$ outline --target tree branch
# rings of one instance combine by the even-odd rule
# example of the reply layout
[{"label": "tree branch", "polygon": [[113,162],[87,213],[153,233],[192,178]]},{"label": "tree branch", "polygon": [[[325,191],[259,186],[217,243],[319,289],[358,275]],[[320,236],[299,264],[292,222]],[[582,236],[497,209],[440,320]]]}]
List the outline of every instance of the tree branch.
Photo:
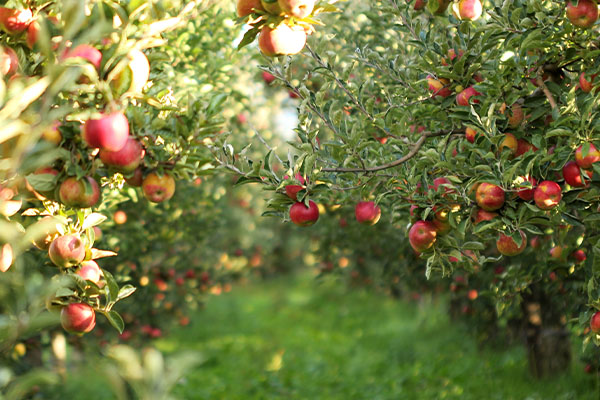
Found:
[{"label": "tree branch", "polygon": [[543,68],[539,68],[538,71],[536,81],[538,85],[542,90],[549,102],[553,111],[558,109],[558,106],[552,94],[548,88],[545,84],[543,80]]}]

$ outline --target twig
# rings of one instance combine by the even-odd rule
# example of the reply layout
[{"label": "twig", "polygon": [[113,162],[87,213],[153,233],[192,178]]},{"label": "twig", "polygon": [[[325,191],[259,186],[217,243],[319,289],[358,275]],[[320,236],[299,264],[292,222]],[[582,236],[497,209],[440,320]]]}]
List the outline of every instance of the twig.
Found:
[{"label": "twig", "polygon": [[548,88],[545,84],[543,80],[543,68],[539,68],[538,70],[537,77],[536,81],[538,85],[542,90],[549,102],[553,111],[558,109],[557,103],[556,102],[552,94]]}]

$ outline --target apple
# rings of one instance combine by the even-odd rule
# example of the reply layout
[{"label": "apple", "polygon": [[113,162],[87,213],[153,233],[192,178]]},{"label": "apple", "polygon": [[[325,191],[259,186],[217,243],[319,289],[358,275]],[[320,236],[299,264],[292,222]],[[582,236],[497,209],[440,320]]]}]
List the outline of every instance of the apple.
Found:
[{"label": "apple", "polygon": [[443,185],[443,197],[447,197],[448,194],[455,194],[456,190],[452,189],[452,184],[450,180],[444,177],[438,177],[433,180],[433,186],[429,186],[436,192],[439,192],[439,188]]},{"label": "apple", "polygon": [[593,171],[589,170],[583,170],[584,181],[581,177],[581,170],[575,161],[569,161],[563,168],[562,172],[565,180],[570,186],[575,187],[585,187],[589,185],[589,181],[585,180],[586,175],[591,179],[593,175]]},{"label": "apple", "polygon": [[530,241],[530,243],[529,243],[532,248],[535,249],[539,248],[541,245],[541,240],[539,236],[534,236]]},{"label": "apple", "polygon": [[[299,185],[294,184],[286,185],[285,187],[285,191],[287,196],[292,199],[292,200],[297,201],[297,193],[306,188],[305,187],[306,180],[299,173],[295,175],[295,179],[301,184]],[[289,179],[289,176],[285,175],[283,179]]]},{"label": "apple", "polygon": [[127,215],[124,211],[120,210],[119,210],[114,213],[113,217],[115,224],[120,225],[125,224],[127,220]]},{"label": "apple", "polygon": [[479,208],[478,207],[474,215],[474,220],[473,222],[475,225],[481,222],[494,220],[493,219],[498,216],[498,214],[494,212],[487,211],[483,209]]},{"label": "apple", "polygon": [[34,223],[35,227],[35,232],[39,232],[36,236],[32,241],[35,247],[41,250],[48,250],[48,249],[55,238],[58,237],[59,233],[57,228],[58,220],[51,216],[46,216]]},{"label": "apple", "polygon": [[[458,54],[458,56],[455,50],[455,49],[452,48],[448,50],[447,54],[450,61],[452,61],[456,58],[458,57],[459,59],[464,55],[464,51],[461,49],[459,49]],[[445,59],[447,58],[443,58],[442,57],[441,62],[443,66],[447,66],[449,65],[447,60]]]},{"label": "apple", "polygon": [[518,139],[517,142],[517,149],[514,157],[518,157],[526,153],[530,150],[534,152],[538,151],[538,148],[531,144],[527,141],[523,139]]},{"label": "apple", "polygon": [[278,0],[279,5],[282,11],[290,16],[301,19],[309,16],[312,12],[314,8],[316,0]]},{"label": "apple", "polygon": [[[525,201],[531,201],[534,197],[534,192],[538,182],[536,179],[530,176],[520,177],[518,181],[519,188],[517,191],[517,196]],[[531,184],[531,188],[523,185],[524,182],[529,182]]]},{"label": "apple", "polygon": [[428,89],[433,93],[432,97],[440,96],[445,98],[451,95],[452,93],[449,87],[450,81],[444,78],[439,78],[437,79],[430,75],[427,76]]},{"label": "apple", "polygon": [[410,229],[408,234],[409,240],[411,246],[415,251],[420,253],[432,247],[436,240],[437,235],[437,231],[435,226],[432,222],[420,220],[415,223]]},{"label": "apple", "polygon": [[175,182],[174,178],[167,174],[160,176],[157,173],[153,172],[146,176],[142,184],[142,190],[145,197],[151,202],[158,203],[169,200],[175,194]]},{"label": "apple", "polygon": [[8,47],[0,47],[0,73],[5,76],[10,76],[14,75],[17,71],[19,64],[18,57],[16,53],[12,48]]},{"label": "apple", "polygon": [[556,182],[550,181],[542,181],[537,187],[534,192],[534,200],[539,209],[548,210],[553,208],[557,206],[560,202],[562,198],[562,192],[560,186]]},{"label": "apple", "polygon": [[137,187],[141,187],[143,183],[143,171],[141,167],[137,167],[132,176],[128,177],[125,178],[125,180],[130,186]]},{"label": "apple", "polygon": [[15,189],[7,187],[2,187],[0,184],[0,214],[6,217],[10,217],[16,214],[21,208],[23,202],[20,198],[14,199],[18,192]]},{"label": "apple", "polygon": [[[480,96],[481,94],[474,87],[470,86],[461,91],[456,97],[456,101],[459,106],[469,106],[469,99],[472,97]],[[473,98],[472,103],[475,104],[479,103],[478,99]]]},{"label": "apple", "polygon": [[431,222],[433,225],[438,235],[443,235],[447,233],[451,230],[451,226],[447,219],[446,220],[442,220],[437,218],[434,218]]},{"label": "apple", "polygon": [[483,9],[482,5],[481,0],[460,0],[453,4],[452,8],[453,14],[457,19],[462,20],[469,21],[473,21],[477,20],[481,16]]},{"label": "apple", "polygon": [[83,132],[84,140],[89,147],[115,152],[119,151],[127,144],[127,140],[129,136],[129,123],[126,116],[121,112],[114,112],[110,114],[102,114],[99,118],[87,120],[83,126]]},{"label": "apple", "polygon": [[90,261],[85,261],[81,263],[81,267],[75,273],[85,280],[88,280],[98,285],[103,274],[100,268],[96,262],[92,260],[88,260]]},{"label": "apple", "polygon": [[593,333],[598,334],[600,333],[600,312],[596,312],[592,317],[590,323],[590,329],[591,329]]},{"label": "apple", "polygon": [[144,152],[144,151],[140,142],[133,138],[129,137],[126,142],[125,146],[121,150],[117,151],[100,150],[99,154],[100,158],[105,165],[119,172],[126,173],[130,173],[137,169],[141,162]]},{"label": "apple", "polygon": [[244,17],[249,15],[257,11],[264,11],[263,7],[260,0],[237,0],[237,13],[238,17]]},{"label": "apple", "polygon": [[32,50],[37,42],[40,29],[40,25],[38,21],[32,21],[29,26],[27,30],[26,39],[27,46]]},{"label": "apple", "polygon": [[59,129],[61,124],[57,121],[55,121],[45,129],[42,132],[42,138],[46,141],[54,144],[58,146],[62,141],[62,135]]},{"label": "apple", "polygon": [[465,136],[467,141],[474,144],[477,133],[477,132],[475,129],[468,127],[465,130]]},{"label": "apple", "polygon": [[585,261],[587,258],[585,251],[581,249],[577,249],[579,250],[575,250],[571,255],[571,257],[575,259],[576,261],[580,263]]},{"label": "apple", "polygon": [[505,192],[501,187],[491,183],[483,182],[477,187],[476,194],[476,201],[479,207],[486,211],[494,211],[500,209],[504,205],[505,199]]},{"label": "apple", "polygon": [[272,74],[266,71],[263,71],[262,73],[262,77],[265,83],[269,85],[274,81],[276,80],[276,77]]},{"label": "apple", "polygon": [[478,296],[478,291],[474,289],[472,289],[468,291],[467,296],[469,300],[474,301]]},{"label": "apple", "polygon": [[585,72],[582,72],[579,77],[579,86],[583,92],[587,93],[592,92],[590,91],[594,88],[593,82],[597,75],[598,74],[595,74],[591,75],[590,80],[588,81],[585,76]]},{"label": "apple", "polygon": [[110,82],[111,85],[117,94],[131,93],[132,94],[142,93],[144,87],[148,81],[150,73],[150,65],[147,57],[142,51],[135,49],[130,51],[127,55],[129,62],[125,68],[119,72],[115,79]]},{"label": "apple", "polygon": [[503,149],[509,149],[512,154],[513,157],[516,156],[518,149],[518,142],[516,138],[513,134],[509,133],[505,133],[504,135],[505,135],[504,139],[500,142],[499,148],[501,153],[505,150]]},{"label": "apple", "polygon": [[101,240],[103,235],[102,236],[102,231],[99,227],[95,226],[94,225],[93,229],[95,237],[95,241],[99,241]]},{"label": "apple", "polygon": [[12,264],[14,260],[14,255],[12,247],[10,243],[6,243],[1,246],[0,251],[0,272],[5,272],[9,269]]},{"label": "apple", "polygon": [[101,193],[100,188],[96,180],[91,177],[85,177],[81,179],[77,179],[76,177],[69,177],[60,185],[59,192],[59,198],[61,202],[67,206],[77,208],[90,208],[98,204],[101,198]]},{"label": "apple", "polygon": [[291,206],[289,213],[291,221],[295,224],[299,226],[310,226],[316,223],[319,217],[319,209],[317,205],[310,199],[308,208],[304,203],[297,202]]},{"label": "apple", "polygon": [[373,201],[367,201],[365,202],[359,202],[355,207],[355,216],[357,221],[362,224],[368,225],[372,225],[376,224],[379,220],[381,216],[381,211],[380,207],[376,205]]},{"label": "apple", "polygon": [[422,10],[426,5],[426,0],[416,0],[414,5],[413,9],[417,11],[420,10]]},{"label": "apple", "polygon": [[563,246],[555,246],[551,248],[549,252],[550,257],[556,260],[558,260],[562,259],[563,255],[563,250],[564,250]]},{"label": "apple", "polygon": [[62,56],[62,61],[71,58],[75,58],[79,57],[84,59],[91,63],[98,70],[100,69],[102,58],[102,54],[99,50],[92,46],[85,44],[81,44],[72,49],[68,49]]},{"label": "apple", "polygon": [[586,169],[590,169],[594,163],[600,161],[600,153],[593,144],[590,143],[589,151],[587,153],[584,158],[583,151],[583,145],[578,147],[575,154],[575,158],[577,165],[581,168]]},{"label": "apple", "polygon": [[261,0],[261,4],[264,10],[273,15],[280,15],[282,11],[280,6],[278,0]]},{"label": "apple", "polygon": [[31,22],[33,18],[33,14],[31,9],[20,9],[22,10],[0,7],[0,26],[5,31],[10,34],[17,34],[22,32],[26,30]]},{"label": "apple", "polygon": [[281,23],[273,29],[268,26],[264,26],[261,31],[258,40],[259,48],[265,56],[272,57],[280,55],[293,55],[299,53],[305,47],[307,36],[305,30],[299,26],[290,27],[284,23]]},{"label": "apple", "polygon": [[566,16],[573,25],[583,28],[589,28],[595,23],[598,18],[598,6],[595,0],[578,0],[577,5],[573,5],[573,1],[569,0],[566,6]]},{"label": "apple", "polygon": [[516,128],[520,126],[524,119],[524,113],[522,108],[520,104],[518,103],[514,103],[511,107],[511,109],[508,118],[508,126],[511,128]]},{"label": "apple", "polygon": [[96,321],[95,318],[95,312],[92,307],[85,303],[72,303],[62,308],[60,317],[62,326],[67,332],[74,333],[87,333],[94,329]]},{"label": "apple", "polygon": [[84,260],[86,252],[85,245],[79,236],[72,234],[60,236],[53,240],[48,250],[48,253],[51,260],[56,266],[63,268],[69,268],[80,264]]},{"label": "apple", "polygon": [[503,255],[508,256],[515,256],[523,252],[527,245],[527,237],[523,231],[519,230],[519,233],[521,237],[521,245],[519,246],[512,237],[501,233],[496,243],[497,250]]}]

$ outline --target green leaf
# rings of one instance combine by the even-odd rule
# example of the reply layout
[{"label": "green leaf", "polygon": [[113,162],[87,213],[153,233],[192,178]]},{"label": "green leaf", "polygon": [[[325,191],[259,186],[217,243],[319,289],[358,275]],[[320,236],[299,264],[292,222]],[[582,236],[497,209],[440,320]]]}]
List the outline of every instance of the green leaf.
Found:
[{"label": "green leaf", "polygon": [[123,320],[119,313],[115,311],[111,310],[111,311],[104,313],[104,314],[109,322],[119,333],[120,334],[123,332],[125,325]]}]

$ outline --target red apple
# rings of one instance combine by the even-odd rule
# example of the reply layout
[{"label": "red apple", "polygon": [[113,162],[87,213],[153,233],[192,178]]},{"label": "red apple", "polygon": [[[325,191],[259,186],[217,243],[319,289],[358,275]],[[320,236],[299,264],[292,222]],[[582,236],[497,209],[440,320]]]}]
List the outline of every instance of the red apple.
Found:
[{"label": "red apple", "polygon": [[452,93],[449,87],[450,81],[444,78],[439,78],[437,79],[430,75],[427,76],[428,89],[433,93],[432,97],[440,96],[444,98],[449,97]]},{"label": "red apple", "polygon": [[315,0],[278,0],[279,5],[282,11],[291,16],[300,19],[305,18],[311,14],[314,8]]},{"label": "red apple", "polygon": [[590,329],[591,329],[593,333],[598,334],[600,333],[600,312],[596,312],[592,317],[590,323]]},{"label": "red apple", "polygon": [[501,233],[496,243],[497,249],[500,253],[506,256],[515,256],[523,252],[527,245],[527,237],[523,231],[519,230],[519,233],[521,237],[522,241],[521,245],[519,246],[512,237]]},{"label": "red apple", "polygon": [[520,183],[520,187],[517,191],[517,196],[525,201],[531,201],[534,197],[534,192],[537,185],[537,180],[530,176],[521,177],[523,183],[528,181],[531,185],[531,188]]},{"label": "red apple", "polygon": [[426,0],[416,0],[414,5],[413,9],[417,11],[420,10],[422,10],[426,5]]},{"label": "red apple", "polygon": [[576,261],[580,263],[585,261],[587,258],[585,251],[581,249],[577,249],[579,250],[574,251],[571,255]]},{"label": "red apple", "polygon": [[85,44],[81,44],[72,49],[67,50],[62,57],[63,60],[79,57],[84,59],[91,63],[98,70],[100,69],[102,58],[102,53],[97,49],[92,46]]},{"label": "red apple", "polygon": [[518,157],[526,153],[531,150],[532,152],[538,151],[538,148],[531,144],[527,141],[523,139],[518,139],[517,142],[517,148],[515,156]]},{"label": "red apple", "polygon": [[448,194],[452,194],[456,193],[456,190],[452,189],[452,185],[451,181],[444,177],[438,177],[433,180],[433,185],[432,187],[430,186],[434,191],[439,192],[439,188],[443,185],[443,197],[447,197]]},{"label": "red apple", "polygon": [[299,226],[310,226],[316,223],[319,217],[319,210],[317,205],[311,199],[307,208],[304,203],[297,202],[291,206],[289,213],[291,221],[295,224]]},{"label": "red apple", "polygon": [[79,180],[75,177],[69,177],[60,185],[59,192],[59,198],[61,202],[67,206],[77,208],[89,208],[95,206],[101,200],[101,193],[100,188],[96,180],[91,177],[85,177]]},{"label": "red apple", "polygon": [[594,163],[600,161],[600,153],[593,144],[590,143],[589,151],[587,153],[584,158],[583,151],[583,145],[578,147],[575,154],[575,158],[577,165],[581,168],[586,169],[590,169]]},{"label": "red apple", "polygon": [[[459,59],[464,55],[464,51],[461,49],[458,50],[458,54],[457,56],[456,50],[452,48],[448,50],[447,54],[450,61],[452,61],[456,58],[458,57]],[[443,58],[442,57],[441,62],[443,66],[447,66],[449,65],[447,60],[445,59],[447,58]]]},{"label": "red apple", "polygon": [[597,74],[595,74],[591,75],[590,80],[588,81],[585,76],[585,72],[582,72],[579,77],[579,86],[583,92],[588,93],[592,90],[594,86],[593,84],[595,77],[596,79]]},{"label": "red apple", "polygon": [[432,247],[436,240],[437,235],[437,231],[433,223],[426,221],[420,220],[415,223],[411,228],[408,235],[410,244],[415,251],[420,253]]},{"label": "red apple", "polygon": [[598,18],[598,7],[595,0],[578,0],[575,6],[572,1],[568,0],[566,7],[566,13],[567,17],[572,24],[578,27],[585,28],[589,28],[595,23]]},{"label": "red apple", "polygon": [[465,134],[466,140],[470,142],[470,143],[474,143],[476,138],[477,132],[475,129],[468,127],[465,130]]},{"label": "red apple", "polygon": [[[470,86],[460,92],[456,97],[456,101],[459,106],[469,106],[469,100],[472,97],[480,96],[481,94],[474,87]],[[472,101],[473,104],[478,104],[480,100],[473,98]]]},{"label": "red apple", "polygon": [[509,133],[504,133],[505,137],[504,138],[501,142],[499,146],[500,152],[504,151],[504,149],[509,149],[512,154],[513,157],[516,156],[518,149],[518,143],[517,139],[513,134]]},{"label": "red apple", "polygon": [[94,329],[96,321],[95,320],[95,312],[92,307],[85,303],[72,303],[62,308],[61,313],[61,325],[67,332],[76,333],[87,333]]},{"label": "red apple", "polygon": [[459,0],[458,2],[453,4],[452,8],[453,14],[456,18],[460,20],[471,21],[475,21],[481,16],[483,9],[482,5],[481,0]]},{"label": "red apple", "polygon": [[581,175],[581,170],[575,161],[569,161],[563,168],[562,172],[565,180],[570,186],[575,187],[585,187],[589,185],[589,181],[585,180],[586,175],[591,179],[593,175],[593,171],[589,170],[583,170],[584,180],[582,180]]},{"label": "red apple", "polygon": [[141,167],[138,167],[134,172],[132,176],[125,178],[125,180],[129,185],[134,187],[138,187],[142,186],[143,182],[143,171]]},{"label": "red apple", "polygon": [[105,165],[123,173],[130,173],[137,169],[142,159],[144,151],[140,142],[135,139],[130,137],[127,141],[125,145],[121,150],[117,151],[100,150],[99,154],[100,158]]},{"label": "red apple", "polygon": [[127,140],[129,136],[129,123],[125,115],[121,112],[116,112],[109,114],[103,114],[97,119],[88,119],[83,126],[83,134],[86,144],[90,147],[109,151],[118,152],[127,144]]},{"label": "red apple", "polygon": [[237,0],[237,13],[238,17],[244,17],[249,15],[257,11],[264,11],[260,0]]},{"label": "red apple", "polygon": [[7,33],[12,34],[17,34],[22,32],[26,30],[31,22],[33,15],[31,9],[22,9],[22,10],[0,7],[0,25]]},{"label": "red apple", "polygon": [[274,30],[265,25],[261,30],[258,41],[260,49],[265,56],[272,57],[280,55],[291,55],[298,54],[305,47],[307,36],[305,30],[299,26],[290,27],[284,23],[280,23]]},{"label": "red apple", "polygon": [[92,260],[88,260],[90,261],[85,261],[81,263],[81,267],[79,269],[76,273],[78,275],[83,279],[91,281],[97,285],[100,281],[102,275],[103,275],[101,270],[97,263]]},{"label": "red apple", "polygon": [[262,77],[265,83],[269,85],[274,81],[276,80],[276,77],[270,73],[266,71],[263,71],[262,73]]},{"label": "red apple", "polygon": [[17,71],[19,65],[19,61],[16,52],[12,48],[8,47],[0,47],[0,73],[5,76],[10,76],[14,75]]},{"label": "red apple", "polygon": [[120,225],[125,224],[127,221],[127,215],[124,211],[120,210],[119,210],[114,213],[113,218],[115,224]]},{"label": "red apple", "polygon": [[376,224],[379,220],[381,216],[381,210],[379,206],[375,205],[375,203],[371,201],[365,202],[359,202],[355,207],[355,216],[357,221],[362,224],[368,225],[372,225]]},{"label": "red apple", "polygon": [[556,182],[550,181],[542,181],[537,187],[534,192],[534,200],[539,209],[548,210],[553,208],[557,206],[560,202],[562,198],[562,192],[560,186]]},{"label": "red apple", "polygon": [[518,103],[514,103],[511,107],[511,109],[508,118],[508,126],[511,128],[516,128],[520,126],[524,119],[524,113],[522,108],[520,104]]},{"label": "red apple", "polygon": [[479,207],[487,211],[494,211],[500,209],[504,205],[505,199],[505,194],[504,190],[500,187],[494,184],[483,182],[477,187],[476,196],[476,201]]},{"label": "red apple", "polygon": [[158,203],[169,200],[175,194],[175,180],[170,175],[166,174],[160,176],[153,172],[146,176],[142,184],[142,190],[146,198],[151,202]]},{"label": "red apple", "polygon": [[73,267],[81,263],[85,257],[86,252],[84,242],[76,235],[71,234],[60,236],[53,240],[48,250],[49,256],[52,262],[57,266],[63,268]]},{"label": "red apple", "polygon": [[474,289],[472,289],[468,291],[467,296],[469,300],[474,301],[478,296],[478,291]]},{"label": "red apple", "polygon": [[486,221],[490,221],[494,219],[494,218],[498,216],[498,214],[494,212],[487,211],[483,209],[479,208],[477,208],[477,210],[474,215],[474,220],[473,222],[475,225],[481,222]]},{"label": "red apple", "polygon": [[27,45],[30,49],[34,49],[33,48],[37,42],[40,28],[40,23],[36,21],[32,21],[34,22],[31,22],[27,30],[26,41]]}]

